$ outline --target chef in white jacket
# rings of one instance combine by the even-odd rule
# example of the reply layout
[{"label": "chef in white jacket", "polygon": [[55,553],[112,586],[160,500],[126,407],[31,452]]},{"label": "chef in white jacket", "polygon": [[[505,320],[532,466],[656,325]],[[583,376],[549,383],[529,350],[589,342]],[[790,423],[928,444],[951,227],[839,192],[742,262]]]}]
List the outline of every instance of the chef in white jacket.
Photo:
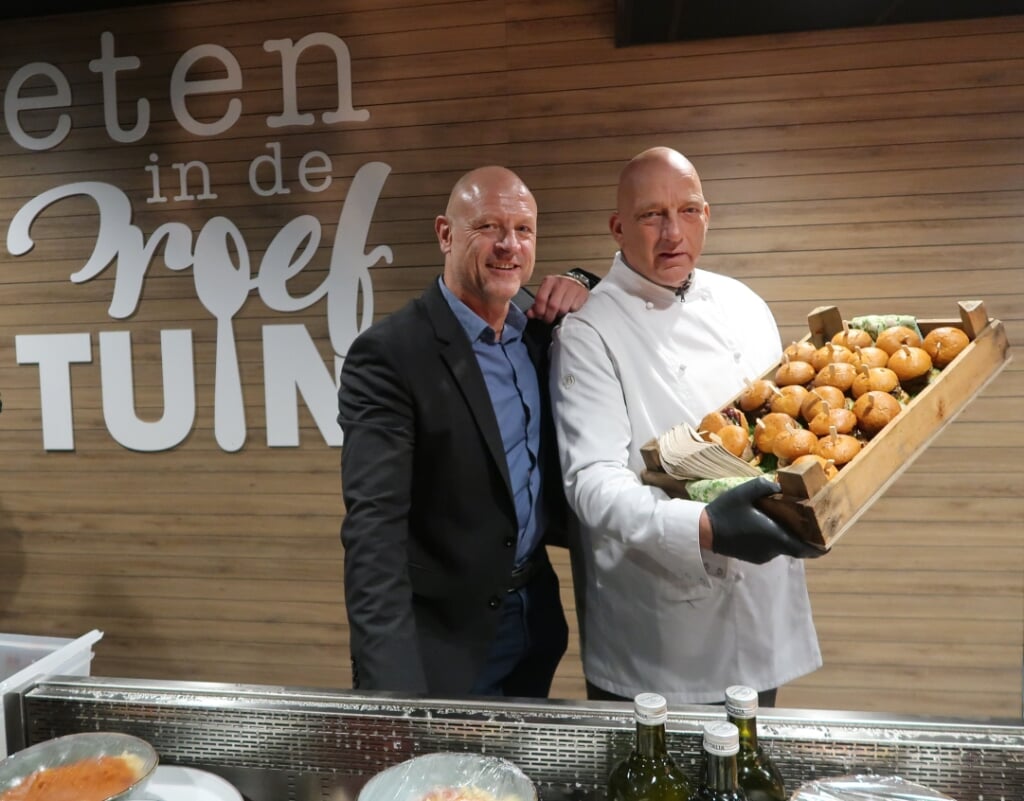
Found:
[{"label": "chef in white jacket", "polygon": [[555,337],[551,389],[566,493],[580,521],[580,538],[573,551],[584,670],[590,698],[632,698],[639,692],[656,691],[675,703],[721,703],[727,686],[743,683],[760,691],[764,705],[773,705],[778,686],[821,667],[821,658],[800,558],[820,553],[760,513],[754,501],[778,488],[762,477],[725,493],[710,504],[670,498],[661,490],[641,483],[641,446],[683,421],[696,426],[706,413],[722,407],[744,387],[744,379],[760,378],[781,356],[780,336],[769,308],[753,291],[734,279],[694,268],[703,247],[710,214],[696,170],[684,156],[669,148],[654,148],[637,155],[622,171],[610,229],[620,248],[609,271],[581,310],[566,317]]}]

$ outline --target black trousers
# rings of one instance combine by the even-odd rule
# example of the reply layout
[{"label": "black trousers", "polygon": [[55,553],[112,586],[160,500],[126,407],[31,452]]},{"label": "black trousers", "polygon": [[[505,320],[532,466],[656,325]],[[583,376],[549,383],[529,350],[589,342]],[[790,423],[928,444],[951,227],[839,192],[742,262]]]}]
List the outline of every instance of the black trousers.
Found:
[{"label": "black trousers", "polygon": [[546,561],[527,584],[506,594],[499,612],[501,618],[496,636],[483,669],[475,681],[471,693],[480,695],[543,698],[548,696],[552,680],[568,641],[568,628],[561,605],[557,575]]}]

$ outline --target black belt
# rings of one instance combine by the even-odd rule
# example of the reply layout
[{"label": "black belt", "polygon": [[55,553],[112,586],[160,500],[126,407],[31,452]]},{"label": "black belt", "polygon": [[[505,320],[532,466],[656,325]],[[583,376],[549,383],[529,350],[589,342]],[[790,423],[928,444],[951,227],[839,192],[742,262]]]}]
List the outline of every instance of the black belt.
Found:
[{"label": "black belt", "polygon": [[539,573],[545,564],[546,560],[536,555],[532,556],[520,565],[515,567],[509,578],[507,592],[512,592],[521,589],[529,584]]}]

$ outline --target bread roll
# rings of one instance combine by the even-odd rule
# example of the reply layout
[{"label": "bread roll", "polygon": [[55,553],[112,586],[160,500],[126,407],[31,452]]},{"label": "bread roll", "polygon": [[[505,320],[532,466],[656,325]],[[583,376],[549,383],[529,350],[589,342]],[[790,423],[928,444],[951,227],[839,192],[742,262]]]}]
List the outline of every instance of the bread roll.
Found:
[{"label": "bread roll", "polygon": [[970,342],[966,333],[957,327],[943,326],[932,330],[925,336],[922,346],[932,360],[934,366],[941,369],[950,363]]}]

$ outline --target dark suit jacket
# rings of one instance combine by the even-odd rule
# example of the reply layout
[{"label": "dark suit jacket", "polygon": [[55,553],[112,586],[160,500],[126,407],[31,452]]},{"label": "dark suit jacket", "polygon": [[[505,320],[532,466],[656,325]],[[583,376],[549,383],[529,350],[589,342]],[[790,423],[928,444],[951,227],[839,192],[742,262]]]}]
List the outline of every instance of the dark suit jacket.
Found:
[{"label": "dark suit jacket", "polygon": [[[483,377],[468,339],[435,282],[419,298],[359,335],[346,356],[340,382],[338,420],[343,430],[342,475],[346,514],[340,531],[345,549],[345,589],[355,686],[364,689],[381,689],[437,695],[465,695],[483,664],[495,632],[500,602],[512,571],[518,527],[501,436]],[[550,524],[545,541],[563,543],[566,511],[547,390],[547,353],[551,328],[531,320],[524,337],[538,371],[543,409],[541,459]],[[551,613],[564,616],[560,606]]]}]

